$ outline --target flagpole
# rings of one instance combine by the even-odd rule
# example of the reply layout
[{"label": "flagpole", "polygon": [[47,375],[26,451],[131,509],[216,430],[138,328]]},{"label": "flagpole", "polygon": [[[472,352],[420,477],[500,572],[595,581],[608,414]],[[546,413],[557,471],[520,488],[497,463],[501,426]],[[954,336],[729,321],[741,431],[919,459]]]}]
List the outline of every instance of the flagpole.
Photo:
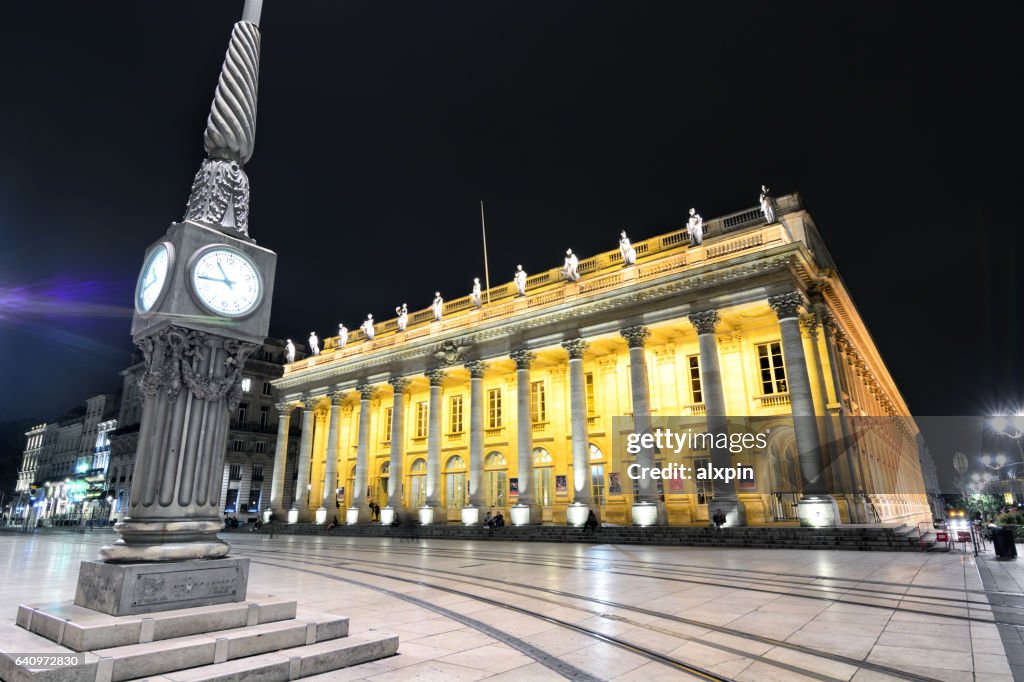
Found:
[{"label": "flagpole", "polygon": [[484,265],[485,267],[485,281],[487,301],[488,305],[490,303],[489,290],[490,290],[489,275],[487,250],[486,237],[486,229],[484,213],[484,204],[482,200],[480,201],[481,221],[483,240]]}]

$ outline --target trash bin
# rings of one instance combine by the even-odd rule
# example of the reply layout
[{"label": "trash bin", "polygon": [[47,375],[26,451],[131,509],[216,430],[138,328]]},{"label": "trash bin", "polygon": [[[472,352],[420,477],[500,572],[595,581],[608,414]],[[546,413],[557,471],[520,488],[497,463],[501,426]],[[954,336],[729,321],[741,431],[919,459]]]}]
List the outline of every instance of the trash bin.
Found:
[{"label": "trash bin", "polygon": [[998,558],[1016,558],[1017,554],[1013,529],[1006,527],[996,527],[991,529],[992,540],[995,553]]}]

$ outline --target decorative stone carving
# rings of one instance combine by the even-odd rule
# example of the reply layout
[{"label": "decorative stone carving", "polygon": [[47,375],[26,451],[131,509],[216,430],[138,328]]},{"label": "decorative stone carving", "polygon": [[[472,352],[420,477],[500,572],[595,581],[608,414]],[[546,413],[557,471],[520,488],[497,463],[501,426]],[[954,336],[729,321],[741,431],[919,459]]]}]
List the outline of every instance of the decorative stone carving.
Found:
[{"label": "decorative stone carving", "polygon": [[431,305],[431,307],[435,321],[441,321],[443,317],[443,311],[444,301],[439,291],[435,291],[435,297]]},{"label": "decorative stone carving", "polygon": [[759,201],[762,212],[768,224],[774,223],[776,216],[774,199],[770,194],[769,189],[764,185],[762,185]]},{"label": "decorative stone carving", "polygon": [[567,249],[562,272],[563,277],[568,281],[575,282],[579,280],[580,276],[578,272],[578,259],[571,249]]},{"label": "decorative stone carving", "polygon": [[430,386],[438,386],[442,385],[443,380],[446,374],[442,369],[432,369],[425,372],[425,376],[428,378]]},{"label": "decorative stone carving", "polygon": [[620,234],[619,246],[623,261],[624,266],[634,265],[636,261],[636,250],[632,246],[625,230],[622,230]]},{"label": "decorative stone carving", "polygon": [[647,339],[651,335],[649,329],[641,325],[624,328],[620,332],[621,336],[626,340],[629,348],[643,347]]},{"label": "decorative stone carving", "polygon": [[438,351],[434,352],[434,356],[443,367],[449,367],[458,363],[466,347],[457,345],[454,341],[444,341],[441,345]]},{"label": "decorative stone carving", "polygon": [[472,360],[465,363],[464,366],[470,373],[471,378],[482,378],[486,369],[486,363],[480,360]]},{"label": "decorative stone carving", "polygon": [[296,350],[295,346],[291,339],[287,339],[286,346],[286,362],[290,364],[295,362]]},{"label": "decorative stone carving", "polygon": [[337,349],[343,349],[346,347],[348,339],[348,331],[344,324],[339,323]]},{"label": "decorative stone carving", "polygon": [[374,386],[370,384],[361,384],[356,386],[356,390],[360,393],[361,400],[368,400],[372,399],[375,391]]},{"label": "decorative stone carving", "polygon": [[395,394],[402,393],[409,384],[409,379],[399,376],[388,378],[387,382],[393,387]]},{"label": "decorative stone carving", "polygon": [[513,280],[518,296],[526,296],[527,273],[523,269],[522,265],[517,265],[517,269],[514,275]]},{"label": "decorative stone carving", "polygon": [[803,297],[796,291],[792,292],[770,297],[768,299],[768,303],[772,310],[775,311],[780,320],[799,316],[799,309],[804,306]]},{"label": "decorative stone carving", "polygon": [[515,350],[510,353],[510,357],[515,362],[517,369],[529,369],[532,361],[535,357],[535,354],[531,351],[524,349]]},{"label": "decorative stone carving", "polygon": [[310,354],[314,356],[320,355],[319,340],[315,332],[311,332],[308,341],[309,346]]},{"label": "decorative stone carving", "polygon": [[561,342],[561,346],[568,352],[570,359],[582,359],[584,352],[589,345],[583,338],[577,338],[564,341]]},{"label": "decorative stone carving", "polygon": [[304,411],[308,411],[315,410],[320,400],[320,397],[306,396],[299,401]]},{"label": "decorative stone carving", "polygon": [[397,327],[399,331],[403,332],[406,330],[408,322],[408,309],[407,304],[404,303],[395,309],[397,317]]},{"label": "decorative stone carving", "polygon": [[218,159],[204,159],[192,185],[184,219],[202,223],[230,227],[248,237],[249,182],[245,173],[237,162]]},{"label": "decorative stone carving", "polygon": [[714,334],[717,326],[721,320],[719,313],[715,310],[692,313],[689,316],[689,320],[696,330],[698,335],[705,334]]},{"label": "decorative stone carving", "polygon": [[689,217],[687,225],[687,231],[689,235],[691,246],[698,246],[702,244],[704,230],[702,217],[696,211],[694,207],[689,210]]},{"label": "decorative stone carving", "polygon": [[813,338],[817,336],[818,331],[820,324],[818,316],[814,312],[809,312],[800,315],[799,318],[801,329]]},{"label": "decorative stone carving", "polygon": [[474,278],[472,290],[470,296],[473,303],[476,308],[482,307],[482,293],[479,278]]},{"label": "decorative stone carving", "polygon": [[339,406],[343,403],[347,391],[338,391],[334,391],[327,394],[331,401],[332,406]]},{"label": "decorative stone carving", "polygon": [[279,416],[285,415],[289,413],[293,408],[293,404],[290,402],[280,402],[275,404],[275,408]]},{"label": "decorative stone carving", "polygon": [[372,341],[375,335],[374,325],[373,318],[372,314],[368,314],[367,319],[361,324],[360,328],[365,335],[367,340]]}]

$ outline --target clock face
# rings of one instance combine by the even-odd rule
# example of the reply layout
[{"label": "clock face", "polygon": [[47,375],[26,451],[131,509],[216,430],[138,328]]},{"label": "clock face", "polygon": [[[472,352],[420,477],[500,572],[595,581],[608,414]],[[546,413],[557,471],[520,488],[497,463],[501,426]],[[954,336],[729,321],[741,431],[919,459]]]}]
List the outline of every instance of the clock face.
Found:
[{"label": "clock face", "polygon": [[136,292],[136,306],[138,311],[145,313],[151,310],[159,298],[165,287],[168,277],[171,255],[167,244],[159,244],[148,256],[139,277]]},{"label": "clock face", "polygon": [[242,252],[227,246],[214,246],[200,252],[194,261],[191,272],[191,280],[192,288],[201,304],[214,313],[229,317],[242,317],[252,312],[262,299],[262,278],[254,263]]}]

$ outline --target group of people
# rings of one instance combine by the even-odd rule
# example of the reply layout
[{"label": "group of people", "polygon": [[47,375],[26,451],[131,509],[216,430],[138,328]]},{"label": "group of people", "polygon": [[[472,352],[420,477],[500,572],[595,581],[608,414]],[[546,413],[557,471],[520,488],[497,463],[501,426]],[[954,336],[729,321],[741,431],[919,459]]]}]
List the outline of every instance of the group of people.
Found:
[{"label": "group of people", "polygon": [[[703,220],[695,208],[690,208],[686,229],[692,246],[701,246],[705,230]],[[776,214],[775,201],[767,187],[762,184],[759,200],[760,208],[768,224],[775,222]],[[566,281],[575,282],[580,278],[578,257],[569,249],[566,254],[561,274]],[[619,246],[624,266],[635,265],[637,257],[636,251],[623,229],[620,235]],[[513,277],[516,295],[521,297],[526,295],[527,274],[523,269],[522,265],[518,265]],[[434,321],[441,321],[443,317],[444,300],[440,292],[436,292],[431,306]],[[405,331],[409,319],[407,303],[396,308],[397,327],[399,331]],[[470,296],[475,308],[479,308],[484,304],[479,278],[475,278]],[[368,341],[373,339],[375,334],[373,316],[369,315],[360,327]],[[309,350],[311,355],[315,356],[320,354],[319,340],[313,331],[309,339]],[[348,329],[340,323],[337,348],[345,348],[348,340]],[[289,338],[286,347],[286,360],[289,364],[295,361],[295,347]]]},{"label": "group of people", "polygon": [[491,529],[505,527],[505,520],[501,511],[499,510],[496,514],[492,514],[492,512],[488,511],[485,516],[483,522],[483,526]]}]

